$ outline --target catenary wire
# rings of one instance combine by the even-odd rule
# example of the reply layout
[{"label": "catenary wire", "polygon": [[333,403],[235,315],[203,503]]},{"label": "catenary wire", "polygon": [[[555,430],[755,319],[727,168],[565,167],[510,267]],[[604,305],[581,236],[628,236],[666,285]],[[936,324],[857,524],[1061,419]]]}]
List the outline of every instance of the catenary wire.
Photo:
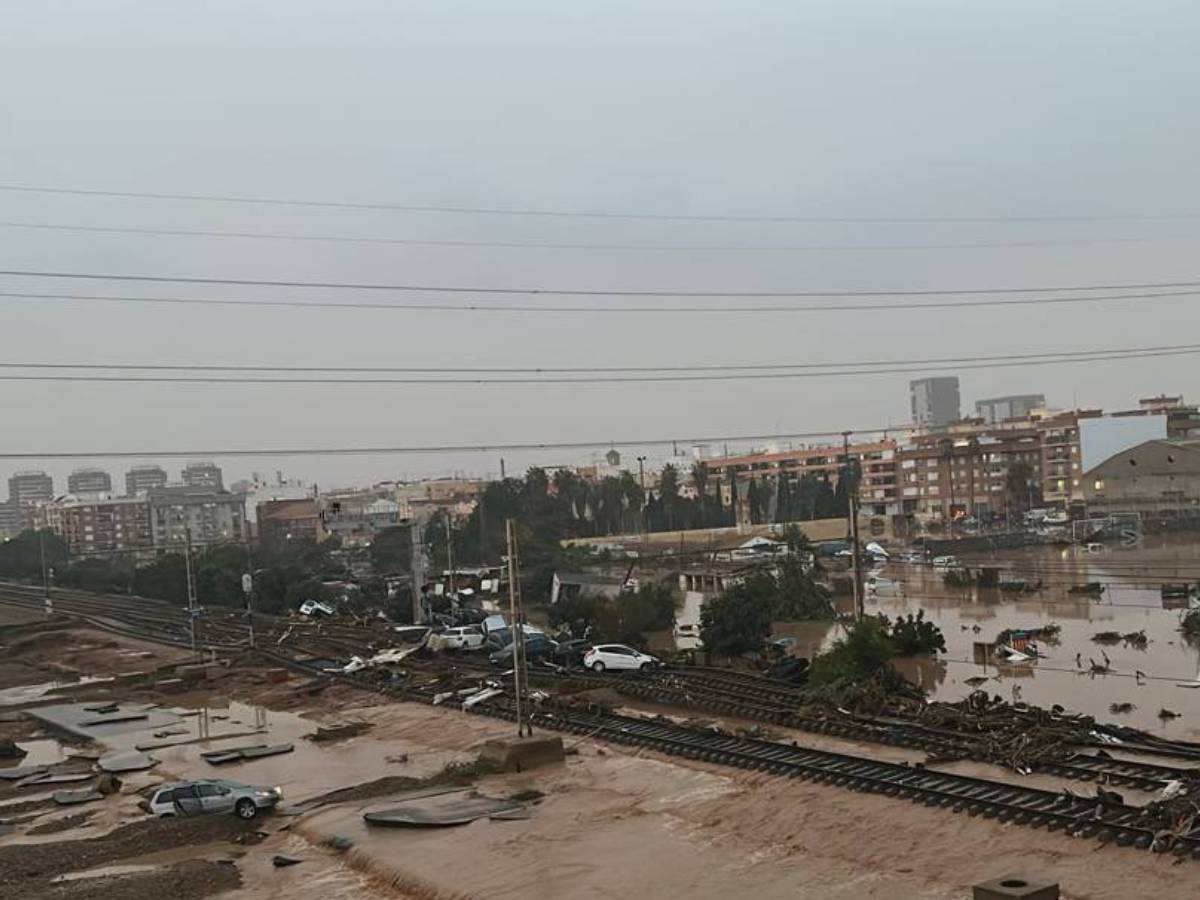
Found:
[{"label": "catenary wire", "polygon": [[1200,344],[1189,344],[1071,351],[1054,351],[986,356],[950,357],[911,359],[862,360],[841,362],[761,364],[705,364],[665,366],[524,367],[400,367],[378,366],[303,366],[269,365],[62,363],[0,361],[0,369],[53,369],[119,371],[168,371],[346,373],[522,373],[529,374],[552,373],[635,372],[720,372],[786,370],[901,365],[926,365],[1011,360],[1036,360],[1049,357],[1064,358],[1174,351],[1200,351]]},{"label": "catenary wire", "polygon": [[388,455],[417,455],[438,453],[501,452],[552,450],[591,450],[601,447],[652,447],[679,444],[686,446],[732,442],[759,442],[763,441],[839,437],[843,435],[878,435],[897,430],[895,427],[873,428],[740,435],[686,436],[646,439],[617,440],[612,438],[589,441],[400,446],[303,448],[274,448],[217,449],[112,451],[0,452],[0,459],[52,459],[181,458],[291,456]]},{"label": "catenary wire", "polygon": [[0,381],[21,382],[145,383],[184,384],[385,385],[543,385],[707,382],[827,378],[922,372],[934,372],[1076,364],[1200,354],[1200,347],[1188,349],[1137,353],[1107,354],[1059,359],[1020,360],[958,364],[951,366],[908,365],[895,367],[825,371],[749,372],[685,375],[676,374],[525,378],[499,377],[442,378],[438,377],[314,377],[256,376],[234,375],[225,377],[200,375],[179,376],[133,375],[0,374]]},{"label": "catenary wire", "polygon": [[998,223],[1128,221],[1184,221],[1200,219],[1198,213],[1158,214],[1101,214],[978,216],[827,216],[617,212],[589,210],[569,210],[521,207],[469,206],[404,203],[362,202],[218,194],[91,189],[17,184],[1,184],[0,191],[39,194],[280,206],[500,216],[664,221],[901,224],[934,223]]},{"label": "catenary wire", "polygon": [[11,221],[0,221],[1,228],[72,233],[176,237],[393,246],[633,252],[734,253],[758,253],[887,252],[998,249],[1032,249],[1058,247],[1135,244],[1158,242],[1198,242],[1200,238],[1186,237],[1156,238],[1133,237],[933,243],[843,244],[702,244],[680,245],[576,242],[473,240],[281,233],[153,227],[133,227]]},{"label": "catenary wire", "polygon": [[0,298],[83,302],[250,307],[504,313],[662,314],[667,313],[699,313],[736,314],[889,311],[981,307],[1038,306],[1046,304],[1080,304],[1132,300],[1152,300],[1200,296],[1199,290],[1147,292],[1083,296],[1083,295],[1010,299],[984,299],[886,303],[771,306],[738,305],[734,306],[700,306],[640,304],[636,306],[612,306],[489,304],[403,303],[344,301],[203,298],[49,293],[0,291]]},{"label": "catenary wire", "polygon": [[253,279],[207,276],[175,276],[140,274],[124,274],[47,270],[0,269],[0,276],[57,279],[233,286],[305,288],[394,292],[597,297],[708,298],[820,298],[960,296],[1096,292],[1114,290],[1152,290],[1174,288],[1200,288],[1200,281],[1194,280],[1076,285],[1022,286],[916,289],[786,290],[757,290],[715,291],[705,290],[544,288],[363,282],[339,282],[279,279]]}]

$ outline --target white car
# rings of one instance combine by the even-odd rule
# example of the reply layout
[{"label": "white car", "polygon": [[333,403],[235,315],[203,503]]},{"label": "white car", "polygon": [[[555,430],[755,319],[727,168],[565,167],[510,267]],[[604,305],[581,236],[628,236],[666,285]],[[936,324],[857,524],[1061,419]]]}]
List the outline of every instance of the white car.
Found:
[{"label": "white car", "polygon": [[262,810],[274,808],[283,797],[280,787],[263,788],[220,779],[200,779],[193,781],[164,786],[140,804],[145,810],[158,817],[185,816],[204,814],[232,813],[243,819],[252,819]]},{"label": "white car", "polygon": [[593,647],[583,656],[583,666],[599,673],[609,670],[638,670],[647,672],[663,664],[655,657],[645,654],[625,645],[615,644],[602,644]]},{"label": "white car", "polygon": [[479,628],[472,626],[467,627],[458,627],[446,629],[439,636],[443,648],[451,650],[474,650],[483,646],[485,639],[483,634]]}]

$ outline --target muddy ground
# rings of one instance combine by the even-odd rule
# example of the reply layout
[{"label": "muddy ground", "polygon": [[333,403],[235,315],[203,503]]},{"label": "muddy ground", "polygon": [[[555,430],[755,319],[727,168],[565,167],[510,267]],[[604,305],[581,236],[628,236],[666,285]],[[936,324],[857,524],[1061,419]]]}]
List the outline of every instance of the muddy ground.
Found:
[{"label": "muddy ground", "polygon": [[[157,751],[158,767],[127,776],[121,794],[83,808],[60,810],[13,787],[0,787],[0,820],[19,819],[14,833],[0,837],[0,897],[124,900],[169,895],[175,900],[373,900],[391,897],[549,898],[641,896],[701,900],[800,898],[962,898],[972,883],[1013,874],[1057,879],[1068,898],[1102,900],[1148,895],[1164,900],[1195,897],[1200,865],[935,810],[901,801],[675,759],[568,735],[566,764],[519,774],[476,776],[457,768],[458,783],[491,797],[534,796],[525,821],[482,821],[451,829],[372,829],[363,823],[362,812],[387,808],[396,794],[433,780],[444,784],[446,764],[468,763],[484,739],[511,734],[511,724],[417,704],[383,703],[378,695],[336,685],[317,690],[311,682],[244,666],[186,692],[155,695],[152,674],[139,682],[77,684],[65,688],[66,696],[155,702],[178,710],[203,709],[218,726],[237,730],[263,720],[265,740],[294,741],[295,751],[215,770],[198,755],[211,746],[182,733],[177,744]],[[287,803],[319,799],[324,803],[300,816],[269,815],[244,825],[232,817],[150,821],[136,807],[139,793],[163,781],[207,775],[283,787]],[[106,636],[73,629],[46,660],[44,643],[33,641],[5,660],[35,668],[88,663]],[[783,736],[806,744],[899,760],[909,752],[796,733]],[[318,723],[365,721],[373,726],[356,736],[323,744],[304,740]],[[0,708],[0,731],[24,729],[21,740],[52,740],[27,722],[4,721],[28,703]],[[276,853],[302,860],[288,869],[271,864]],[[134,733],[110,739],[122,747],[142,739]],[[0,626],[0,643],[13,647],[13,636]],[[14,816],[9,803],[30,804]],[[976,774],[1016,778],[991,769]]]}]

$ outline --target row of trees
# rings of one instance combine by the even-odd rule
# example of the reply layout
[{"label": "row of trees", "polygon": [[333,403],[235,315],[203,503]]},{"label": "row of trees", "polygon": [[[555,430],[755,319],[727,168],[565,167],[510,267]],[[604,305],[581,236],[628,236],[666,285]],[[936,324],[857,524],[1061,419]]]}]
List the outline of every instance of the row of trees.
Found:
[{"label": "row of trees", "polygon": [[700,461],[691,468],[690,480],[695,496],[684,496],[681,472],[672,464],[663,468],[658,491],[645,494],[637,480],[629,471],[591,483],[568,470],[557,470],[551,478],[542,468],[532,467],[525,475],[488,484],[470,515],[447,526],[445,512],[432,517],[423,536],[435,566],[448,566],[447,534],[450,530],[455,564],[497,564],[505,552],[505,520],[517,520],[523,570],[532,571],[532,584],[537,592],[547,589],[552,572],[570,554],[561,547],[562,540],[637,532],[640,527],[650,532],[733,526],[740,491],[746,491],[752,521],[758,523],[797,521],[846,515],[847,501],[843,478],[836,489],[814,475],[767,477],[730,481],[731,503],[723,503],[719,482]]},{"label": "row of trees", "polygon": [[[241,606],[244,602],[242,575],[250,571],[254,577],[256,609],[273,614],[293,608],[304,600],[323,598],[322,582],[348,578],[347,560],[335,538],[319,544],[300,541],[270,542],[251,548],[243,544],[219,544],[193,552],[194,579],[201,605]],[[0,544],[0,578],[41,582],[43,553],[48,574],[55,585],[95,591],[137,595],[183,605],[187,602],[186,561],[181,553],[166,553],[141,566],[128,556],[72,560],[65,542],[50,529],[40,532],[28,531]],[[385,592],[381,580],[365,580],[359,585],[366,599],[380,599]]]}]

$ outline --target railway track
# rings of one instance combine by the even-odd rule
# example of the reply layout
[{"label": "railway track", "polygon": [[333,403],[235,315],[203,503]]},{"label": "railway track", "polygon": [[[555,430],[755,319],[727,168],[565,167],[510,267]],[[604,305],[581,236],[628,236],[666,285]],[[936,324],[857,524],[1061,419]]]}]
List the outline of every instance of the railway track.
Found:
[{"label": "railway track", "polygon": [[[796,688],[751,675],[698,666],[647,673],[594,675],[590,672],[531,670],[531,683],[556,692],[607,689],[650,703],[739,718],[857,741],[920,750],[940,760],[967,759],[988,762],[973,743],[973,736],[905,720],[807,712],[801,707],[805,697]],[[156,601],[56,589],[55,608],[107,631],[182,647],[191,646],[186,610]],[[260,645],[294,662],[314,657],[342,658],[371,652],[371,645],[387,636],[350,626],[318,627],[268,616],[255,616]],[[1075,780],[1154,791],[1189,773],[1185,767],[1104,756],[1100,751],[1038,764],[1038,772]],[[227,653],[248,650],[246,622],[242,613],[217,607],[198,622],[198,641],[203,648]],[[1147,735],[1144,742],[1126,744],[1122,749],[1184,764],[1200,760],[1200,747],[1159,741]],[[44,599],[40,588],[0,583],[0,602],[40,611]],[[485,677],[496,671],[480,658],[465,655],[454,658],[453,667]],[[415,670],[431,673],[445,671],[445,662],[429,663],[413,660],[408,665]]]},{"label": "railway track", "polygon": [[[1200,859],[1200,831],[1171,839],[1164,838],[1142,808],[1105,798],[1081,796],[984,779],[765,740],[719,734],[664,721],[643,719],[606,712],[581,712],[537,706],[529,720],[538,727],[656,751],[668,755],[842,787],[854,791],[878,794],[1032,828],[1042,828],[1122,846],[1171,852],[1180,857]],[[429,703],[436,692],[431,688],[376,683],[361,674],[332,676],[372,691],[406,700]],[[501,695],[465,711],[516,722],[517,714],[512,699]],[[309,674],[319,674],[315,668],[280,655],[278,661]]]}]

